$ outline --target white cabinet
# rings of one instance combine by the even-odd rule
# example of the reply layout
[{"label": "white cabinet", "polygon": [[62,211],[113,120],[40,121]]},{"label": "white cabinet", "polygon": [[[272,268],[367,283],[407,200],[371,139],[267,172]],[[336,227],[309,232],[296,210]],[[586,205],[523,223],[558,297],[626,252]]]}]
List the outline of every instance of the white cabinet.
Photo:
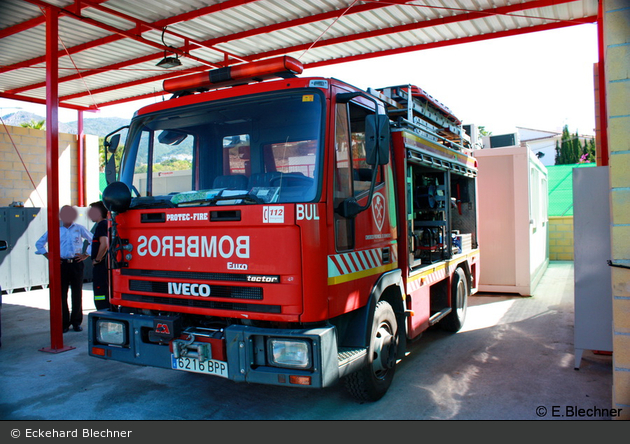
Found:
[{"label": "white cabinet", "polygon": [[574,274],[575,290],[574,329],[575,369],[579,368],[583,350],[612,351],[612,291],[611,272],[607,262],[611,258],[610,229],[610,209],[609,198],[610,188],[608,167],[573,168],[574,242]]},{"label": "white cabinet", "polygon": [[479,290],[483,292],[517,293],[524,296],[531,295],[548,265],[548,176],[546,168],[527,147],[507,147],[503,148],[477,150],[473,153],[478,162],[478,197],[480,264],[480,281]]}]

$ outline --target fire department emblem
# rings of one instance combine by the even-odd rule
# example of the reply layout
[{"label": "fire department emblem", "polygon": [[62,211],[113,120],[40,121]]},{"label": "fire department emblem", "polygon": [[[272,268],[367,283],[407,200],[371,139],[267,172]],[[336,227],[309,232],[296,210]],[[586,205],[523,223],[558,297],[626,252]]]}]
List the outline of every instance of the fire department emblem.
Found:
[{"label": "fire department emblem", "polygon": [[378,193],[373,195],[372,204],[372,213],[375,224],[379,231],[381,231],[384,224],[385,216],[385,200],[382,194]]}]

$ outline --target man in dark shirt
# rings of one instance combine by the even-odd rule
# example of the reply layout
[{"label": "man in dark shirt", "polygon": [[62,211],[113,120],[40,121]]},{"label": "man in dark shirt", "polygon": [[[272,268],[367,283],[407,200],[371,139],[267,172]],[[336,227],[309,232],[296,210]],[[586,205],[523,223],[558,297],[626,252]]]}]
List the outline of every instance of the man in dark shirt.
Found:
[{"label": "man in dark shirt", "polygon": [[110,309],[109,296],[108,269],[107,262],[107,254],[109,246],[108,231],[107,210],[101,200],[90,204],[90,209],[87,214],[95,224],[91,250],[91,255],[93,266],[93,280],[94,302],[97,310],[105,310]]}]

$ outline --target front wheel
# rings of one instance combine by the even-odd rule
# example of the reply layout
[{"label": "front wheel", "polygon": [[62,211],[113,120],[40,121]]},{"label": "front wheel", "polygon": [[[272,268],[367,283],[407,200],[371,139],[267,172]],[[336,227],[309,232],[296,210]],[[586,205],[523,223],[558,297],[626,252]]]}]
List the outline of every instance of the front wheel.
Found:
[{"label": "front wheel", "polygon": [[371,337],[368,352],[368,365],[345,378],[345,386],[353,396],[359,400],[372,402],[381,399],[389,388],[394,377],[399,336],[397,323],[395,314],[390,304],[386,301],[380,301],[375,308]]},{"label": "front wheel", "polygon": [[452,304],[451,302],[452,311],[439,323],[444,330],[451,332],[457,332],[462,328],[466,316],[469,292],[469,287],[466,275],[462,268],[457,268],[453,274],[451,288],[452,289],[451,296]]}]

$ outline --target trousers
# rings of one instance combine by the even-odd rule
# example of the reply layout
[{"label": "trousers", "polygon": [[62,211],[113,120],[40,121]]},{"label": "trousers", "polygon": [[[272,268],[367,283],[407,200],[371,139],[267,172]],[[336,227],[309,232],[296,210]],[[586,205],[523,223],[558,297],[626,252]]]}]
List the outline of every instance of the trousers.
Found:
[{"label": "trousers", "polygon": [[95,306],[97,310],[106,310],[110,308],[109,297],[108,270],[107,265],[107,261],[104,260],[93,267],[93,279],[94,301]]},{"label": "trousers", "polygon": [[[82,297],[83,275],[84,266],[83,262],[75,262],[69,263],[63,260],[61,266],[62,305],[63,327],[68,328],[71,326],[80,326],[83,318],[82,307]],[[72,308],[70,312],[68,304],[68,290],[70,288]]]}]

